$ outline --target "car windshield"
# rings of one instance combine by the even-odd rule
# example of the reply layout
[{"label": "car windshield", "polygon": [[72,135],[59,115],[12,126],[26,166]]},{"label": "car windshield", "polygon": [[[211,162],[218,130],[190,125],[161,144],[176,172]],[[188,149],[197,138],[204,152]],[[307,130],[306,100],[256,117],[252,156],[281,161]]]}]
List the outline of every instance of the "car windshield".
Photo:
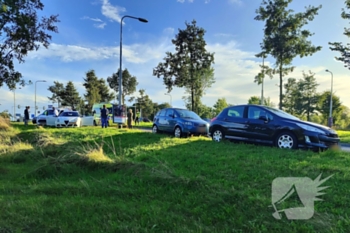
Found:
[{"label": "car windshield", "polygon": [[179,117],[183,118],[194,119],[198,120],[201,119],[197,114],[193,112],[188,110],[178,109],[176,110],[179,115]]},{"label": "car windshield", "polygon": [[79,116],[79,113],[77,112],[64,112],[60,115],[66,117],[75,117]]},{"label": "car windshield", "polygon": [[269,107],[265,107],[269,110],[275,114],[281,117],[295,120],[300,120],[300,119],[296,117],[281,110]]}]

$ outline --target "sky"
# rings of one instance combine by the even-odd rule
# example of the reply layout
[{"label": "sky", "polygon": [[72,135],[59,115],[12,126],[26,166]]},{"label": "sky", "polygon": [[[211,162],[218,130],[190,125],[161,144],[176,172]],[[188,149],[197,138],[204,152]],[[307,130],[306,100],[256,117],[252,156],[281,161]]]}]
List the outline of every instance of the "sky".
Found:
[{"label": "sky", "polygon": [[[163,83],[163,79],[153,76],[153,69],[161,62],[168,52],[174,52],[175,48],[171,41],[181,29],[186,29],[186,22],[197,21],[197,25],[205,30],[204,38],[207,44],[207,51],[214,54],[215,83],[208,89],[201,101],[208,106],[213,106],[219,98],[225,98],[229,104],[245,104],[251,96],[260,96],[262,87],[254,83],[254,77],[259,73],[262,60],[254,55],[259,53],[263,35],[264,22],[254,20],[256,10],[263,0],[94,0],[41,0],[45,6],[43,11],[38,12],[42,16],[59,15],[58,33],[53,33],[51,43],[48,49],[42,47],[37,51],[31,51],[25,59],[25,63],[17,64],[15,68],[22,73],[25,80],[30,80],[34,83],[11,92],[6,86],[0,87],[0,112],[6,110],[12,113],[16,105],[16,113],[23,113],[25,106],[29,105],[33,114],[35,98],[40,111],[51,103],[47,97],[53,94],[47,90],[57,80],[65,85],[71,80],[81,95],[85,94],[83,79],[89,70],[94,70],[97,77],[106,79],[119,69],[119,59],[121,18],[126,15],[148,19],[148,24],[131,18],[124,18],[122,28],[122,69],[127,68],[132,76],[136,76],[139,84],[133,96],[138,97],[138,90],[144,89],[154,103],[171,102],[174,107],[186,107],[182,98],[186,91],[182,88],[175,88],[166,96],[167,90]],[[333,73],[333,90],[344,105],[350,107],[350,70],[333,58],[340,55],[330,50],[328,42],[349,42],[343,34],[345,27],[349,27],[349,22],[340,17],[345,0],[294,0],[289,7],[296,12],[304,11],[306,6],[322,6],[314,20],[304,27],[314,33],[310,39],[314,45],[322,46],[322,50],[309,57],[297,58],[293,60],[294,71],[284,78],[284,83],[289,78],[303,78],[303,72],[313,72],[318,83],[318,92],[330,90],[332,73],[325,72],[326,68]],[[271,79],[266,78],[264,86],[264,96],[269,97],[278,107],[279,87],[279,77],[275,76]],[[272,57],[265,58],[265,64],[273,66],[275,61]],[[35,82],[43,79],[47,82]]]}]

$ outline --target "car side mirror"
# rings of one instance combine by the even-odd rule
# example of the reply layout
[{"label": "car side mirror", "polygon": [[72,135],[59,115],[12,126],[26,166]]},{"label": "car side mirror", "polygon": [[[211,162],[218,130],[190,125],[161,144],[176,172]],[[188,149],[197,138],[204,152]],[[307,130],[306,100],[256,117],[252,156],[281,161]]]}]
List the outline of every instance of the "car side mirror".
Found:
[{"label": "car side mirror", "polygon": [[261,116],[259,116],[259,120],[264,120],[262,121],[268,122],[268,120],[267,116],[263,115]]}]

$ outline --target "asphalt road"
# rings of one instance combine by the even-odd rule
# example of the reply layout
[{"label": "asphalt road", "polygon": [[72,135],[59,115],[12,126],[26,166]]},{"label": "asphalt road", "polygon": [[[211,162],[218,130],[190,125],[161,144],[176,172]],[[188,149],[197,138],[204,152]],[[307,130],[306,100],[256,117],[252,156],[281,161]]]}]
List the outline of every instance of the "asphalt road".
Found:
[{"label": "asphalt road", "polygon": [[[342,143],[340,145],[341,150],[343,151],[350,152],[350,144]],[[149,128],[135,127],[136,128],[141,130],[145,132],[151,132],[153,131]]]}]

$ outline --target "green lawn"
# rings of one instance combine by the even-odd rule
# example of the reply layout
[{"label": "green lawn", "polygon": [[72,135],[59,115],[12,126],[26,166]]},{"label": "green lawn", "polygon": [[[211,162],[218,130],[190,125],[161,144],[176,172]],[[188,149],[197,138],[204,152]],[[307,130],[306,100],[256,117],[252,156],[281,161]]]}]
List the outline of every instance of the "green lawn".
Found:
[{"label": "green lawn", "polygon": [[350,143],[350,131],[345,131],[337,130],[337,132],[340,138],[341,138],[341,142],[344,143]]},{"label": "green lawn", "polygon": [[[66,129],[25,127],[21,124],[14,124],[14,129],[0,131],[0,232],[173,232],[332,232],[341,233],[350,232],[350,205],[347,194],[350,189],[350,159],[348,153],[335,150],[320,153],[282,150],[265,146],[246,145],[227,142],[223,143],[216,143],[205,137],[194,137],[183,139],[176,139],[163,134],[152,134],[135,130],[93,127]],[[324,201],[315,203],[315,215],[309,220],[277,220],[271,215],[275,212],[271,205],[271,184],[276,177],[309,177],[314,180],[321,172],[323,178],[333,175],[323,186],[330,186],[320,198]],[[287,203],[293,207],[299,202],[293,198]]]}]

